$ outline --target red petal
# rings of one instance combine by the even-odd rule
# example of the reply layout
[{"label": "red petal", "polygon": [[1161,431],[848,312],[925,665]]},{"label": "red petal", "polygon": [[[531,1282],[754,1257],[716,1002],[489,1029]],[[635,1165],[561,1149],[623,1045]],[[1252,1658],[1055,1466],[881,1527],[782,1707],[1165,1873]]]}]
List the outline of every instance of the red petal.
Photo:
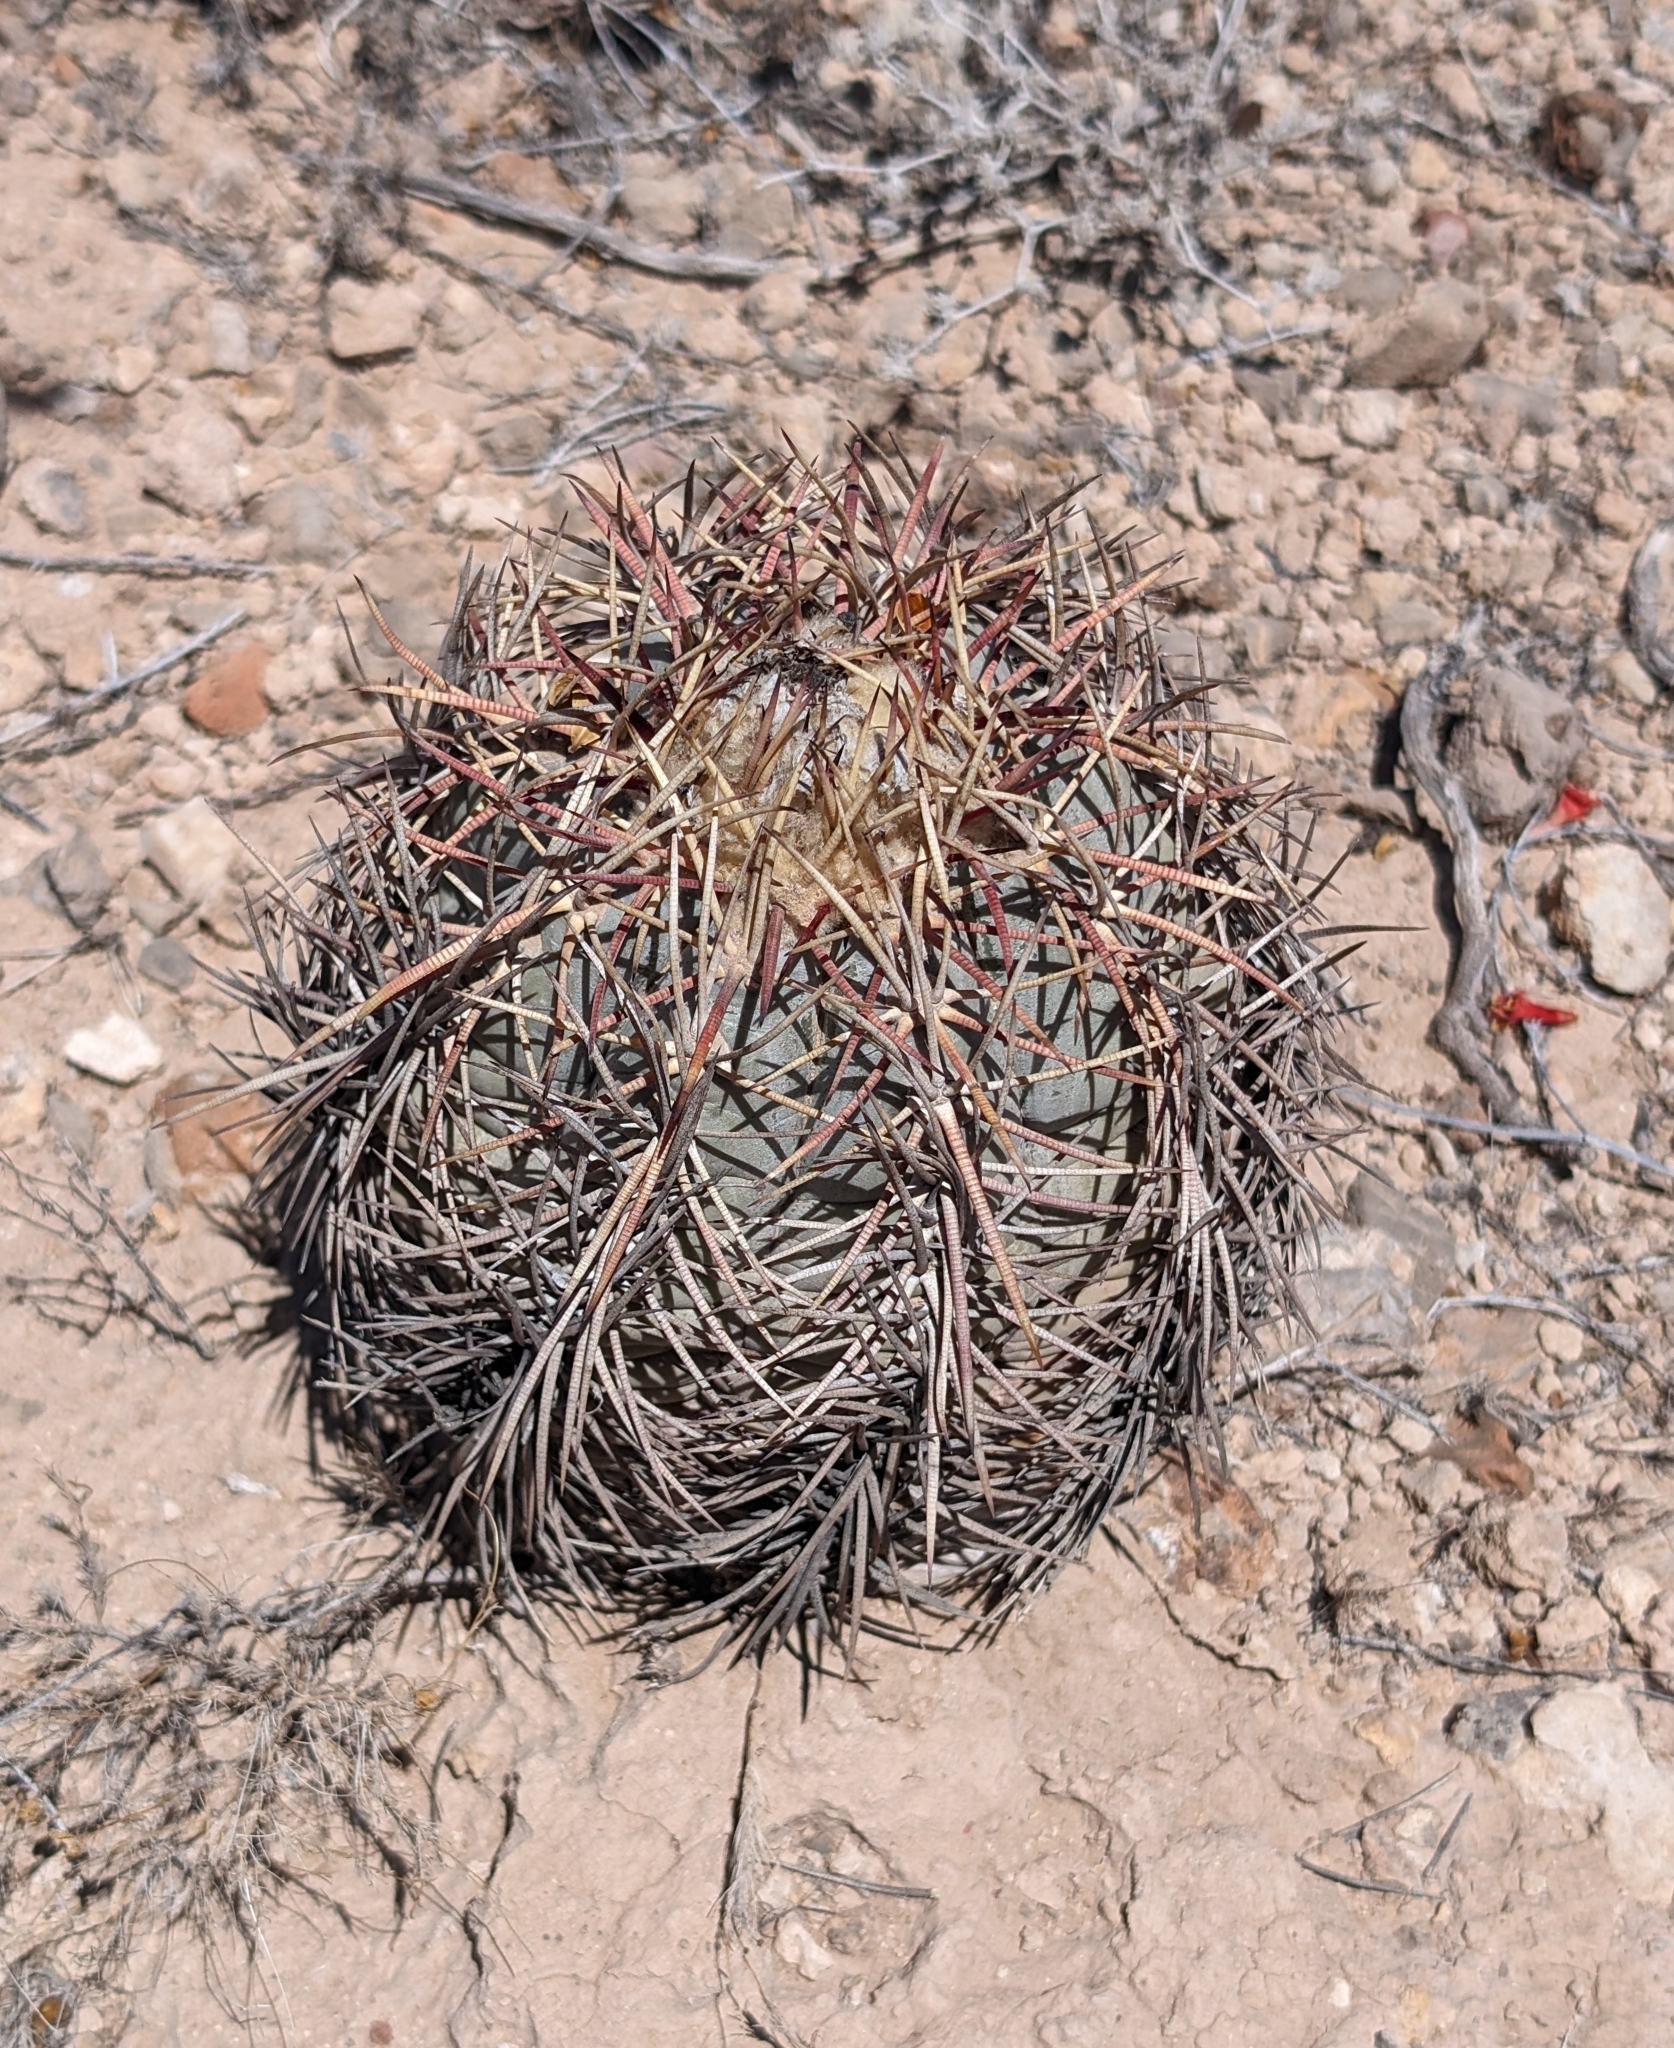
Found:
[{"label": "red petal", "polygon": [[1572,782],[1566,782],[1559,793],[1552,810],[1540,827],[1540,831],[1552,831],[1584,819],[1597,807],[1601,799],[1595,792]]},{"label": "red petal", "polygon": [[1489,1004],[1488,1015],[1493,1030],[1502,1031],[1518,1025],[1533,1024],[1554,1028],[1575,1024],[1578,1014],[1570,1009],[1541,1002],[1529,997],[1525,991],[1518,989],[1496,995]]}]

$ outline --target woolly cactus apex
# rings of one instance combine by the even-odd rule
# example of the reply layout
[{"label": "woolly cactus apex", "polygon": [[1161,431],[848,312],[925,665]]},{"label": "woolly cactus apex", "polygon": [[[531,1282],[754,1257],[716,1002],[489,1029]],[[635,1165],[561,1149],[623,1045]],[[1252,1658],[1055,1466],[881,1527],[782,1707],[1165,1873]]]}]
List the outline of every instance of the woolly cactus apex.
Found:
[{"label": "woolly cactus apex", "polygon": [[1275,1299],[1310,1210],[1303,1171],[1334,1070],[1335,979],[1309,940],[1312,889],[1284,801],[1228,773],[1194,699],[1170,688],[1141,604],[1152,582],[1048,513],[986,538],[961,534],[954,495],[860,445],[834,475],[789,458],[738,463],[713,488],[650,504],[576,487],[583,518],[468,579],[434,667],[395,642],[406,676],[379,684],[402,720],[403,751],[349,792],[343,834],[259,919],[267,969],[251,998],[292,1043],[264,1083],[288,1110],[266,1184],[302,1303],[326,1415],[379,1462],[416,1520],[512,1588],[535,1580],[667,1634],[718,1625],[741,1646],[943,1618],[993,1627],[1076,1556],[1155,1443],[1209,1416],[1212,1365]]}]

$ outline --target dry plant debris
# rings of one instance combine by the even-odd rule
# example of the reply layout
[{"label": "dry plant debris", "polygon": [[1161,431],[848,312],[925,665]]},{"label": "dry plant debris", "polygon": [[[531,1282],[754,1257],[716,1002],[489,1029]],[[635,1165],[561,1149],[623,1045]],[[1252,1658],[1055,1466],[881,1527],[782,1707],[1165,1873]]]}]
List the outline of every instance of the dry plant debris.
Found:
[{"label": "dry plant debris", "polygon": [[235,2010],[264,1971],[262,1916],[279,1894],[331,1903],[330,1856],[345,1853],[389,1879],[399,1914],[425,1887],[432,1830],[402,1777],[417,1777],[412,1742],[439,1699],[386,1676],[370,1643],[377,1621],[393,1607],[434,1596],[404,1552],[380,1561],[341,1545],[338,1575],[283,1587],[249,1603],[202,1583],[148,1625],[125,1628],[104,1616],[111,1568],[84,1517],[88,1489],[59,1481],[66,1512],[52,1523],[75,1547],[85,1599],[74,1608],[48,1587],[28,1611],[0,1610],[0,1927],[8,1987],[0,2001],[0,2039],[9,2048],[40,2048],[73,2038],[77,2006],[101,1989],[121,1997],[131,1948],[160,1929],[187,1928],[199,1937],[210,1968]]}]

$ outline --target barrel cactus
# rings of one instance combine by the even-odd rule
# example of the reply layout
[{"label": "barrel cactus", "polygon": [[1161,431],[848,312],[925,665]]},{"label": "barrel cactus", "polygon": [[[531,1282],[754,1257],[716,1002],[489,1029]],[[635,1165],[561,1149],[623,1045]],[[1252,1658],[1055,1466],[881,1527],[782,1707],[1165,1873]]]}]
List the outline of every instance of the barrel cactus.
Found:
[{"label": "barrel cactus", "polygon": [[1318,942],[1306,844],[1284,797],[1229,768],[1194,685],[1171,684],[1146,618],[1147,576],[1057,510],[974,535],[936,476],[860,445],[830,474],[793,457],[749,462],[653,501],[578,485],[574,529],[520,540],[495,569],[469,574],[434,660],[394,640],[400,751],[345,789],[346,825],[308,871],[257,907],[264,966],[249,995],[290,1044],[263,1079],[284,1114],[264,1184],[300,1302],[319,1413],[371,1458],[416,1526],[516,1599],[541,1586],[657,1633],[711,1628],[739,1646],[948,1621],[991,1629],[1078,1554],[1155,1444],[1212,1422],[1214,1374],[1278,1297],[1311,1213],[1305,1161],[1324,1133],[1339,994]]}]

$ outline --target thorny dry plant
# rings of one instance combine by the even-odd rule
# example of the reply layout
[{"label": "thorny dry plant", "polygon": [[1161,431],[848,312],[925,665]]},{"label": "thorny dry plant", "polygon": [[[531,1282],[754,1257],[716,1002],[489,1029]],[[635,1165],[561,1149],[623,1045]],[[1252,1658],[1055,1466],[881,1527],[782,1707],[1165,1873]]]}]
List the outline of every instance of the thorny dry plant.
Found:
[{"label": "thorny dry plant", "polygon": [[1306,822],[1245,776],[1161,665],[1141,601],[1155,581],[1045,513],[986,538],[961,534],[957,491],[857,443],[841,471],[774,458],[650,504],[580,492],[593,530],[520,551],[466,589],[437,669],[399,649],[420,680],[374,684],[398,707],[407,748],[355,792],[340,840],[256,919],[265,972],[247,995],[292,1046],[260,1081],[286,1117],[267,1185],[317,1365],[320,1410],[388,1469],[416,1518],[515,1594],[519,1574],[679,1634],[721,1622],[748,1649],[802,1628],[850,1641],[871,1604],[991,1629],[1083,1550],[1111,1497],[1176,1430],[1212,1431],[1214,1362],[1285,1289],[1312,1211],[1304,1167],[1330,1123],[1336,979],[1321,955]]},{"label": "thorny dry plant", "polygon": [[0,2048],[47,2048],[72,2036],[77,2002],[96,1989],[125,1990],[125,1965],[142,1937],[183,1927],[199,1937],[216,1991],[233,2012],[262,1971],[261,1914],[280,1897],[346,1914],[336,1887],[345,1854],[388,1881],[399,1916],[424,1890],[434,1851],[413,1744],[442,1693],[408,1685],[382,1668],[376,1625],[393,1610],[448,1594],[418,1569],[409,1550],[349,1541],[334,1548],[335,1570],[247,1601],[202,1582],[153,1621],[131,1628],[104,1619],[111,1568],[84,1520],[86,1489],[58,1480],[66,1508],[48,1521],[75,1546],[84,1599],[74,1607],[53,1587],[41,1589],[31,1610],[0,1613]]},{"label": "thorny dry plant", "polygon": [[22,1207],[0,1201],[0,1212],[52,1238],[73,1253],[75,1262],[67,1272],[44,1271],[34,1263],[28,1271],[0,1274],[0,1284],[17,1300],[28,1303],[48,1320],[93,1336],[114,1316],[130,1313],[161,1336],[184,1342],[207,1359],[214,1351],[186,1306],[170,1293],[144,1249],[151,1204],[137,1217],[118,1216],[107,1191],[75,1154],[65,1147],[65,1180],[55,1181],[18,1165],[9,1155],[0,1152],[0,1168],[21,1199]]}]

